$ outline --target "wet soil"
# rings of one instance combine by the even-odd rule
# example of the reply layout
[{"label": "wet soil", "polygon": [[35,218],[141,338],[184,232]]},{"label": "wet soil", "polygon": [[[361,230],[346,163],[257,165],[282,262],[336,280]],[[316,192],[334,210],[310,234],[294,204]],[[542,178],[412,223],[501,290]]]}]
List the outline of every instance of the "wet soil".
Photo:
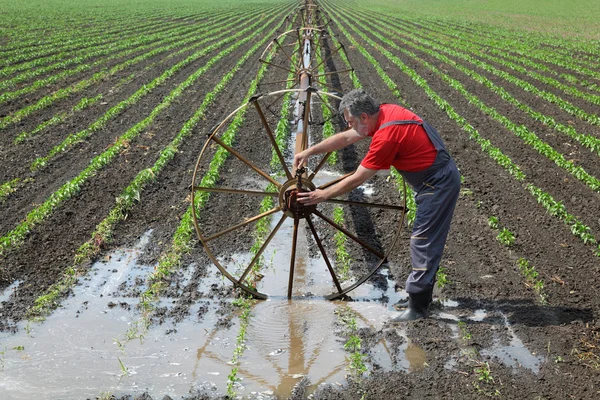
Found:
[{"label": "wet soil", "polygon": [[[287,395],[247,394],[248,398],[333,399],[479,399],[483,397],[561,399],[594,399],[599,396],[600,379],[597,373],[600,341],[600,259],[559,220],[547,213],[520,183],[482,152],[481,148],[404,73],[356,34],[353,26],[343,26],[368,50],[402,91],[399,99],[383,83],[373,66],[348,41],[336,25],[332,24],[363,86],[381,102],[404,104],[438,128],[464,179],[442,265],[449,283],[435,289],[431,318],[401,325],[390,323],[395,303],[410,269],[407,228],[401,228],[400,243],[392,251],[383,269],[370,280],[380,297],[369,298],[357,290],[345,302],[357,309],[378,305],[383,307],[377,323],[364,317],[356,334],[361,339],[369,374],[357,375],[347,369],[345,382],[319,384],[297,374]],[[179,100],[108,167],[99,172],[76,195],[27,236],[24,244],[0,256],[0,292],[3,296],[0,311],[0,330],[22,333],[27,309],[73,262],[73,255],[114,205],[115,198],[140,170],[148,168],[218,81],[250,47],[249,43],[224,59]],[[139,255],[139,263],[147,266],[142,275],[116,289],[108,307],[137,314],[138,297],[145,286],[145,279],[169,245],[190,200],[191,175],[199,153],[211,129],[240,104],[260,64],[255,55],[216,99],[202,122],[154,182],[142,192],[138,203],[120,225],[97,259],[102,260],[118,247],[134,245],[151,229],[150,241]],[[598,195],[536,152],[469,103],[419,62],[389,49],[427,80],[428,84],[485,137],[515,161],[527,175],[527,180],[550,193],[596,233],[600,227]],[[235,340],[240,316],[230,302],[240,294],[227,282],[215,278],[215,267],[198,241],[180,260],[181,268],[165,280],[168,286],[150,319],[152,328],[173,334],[187,322],[215,321],[210,329]],[[39,203],[66,180],[78,174],[93,155],[102,151],[117,136],[145,117],[168,92],[169,86],[128,110],[102,133],[53,161],[46,171],[37,174],[30,188],[8,196],[2,204],[2,234],[14,227],[34,203]],[[599,172],[594,156],[565,139],[560,139],[457,71],[420,52],[418,58],[432,63],[463,83],[468,90],[516,122],[528,124],[560,151],[574,148],[590,172]],[[200,212],[199,224],[211,234],[256,214],[261,198],[214,194]],[[376,249],[387,251],[392,233],[397,231],[397,220],[382,211],[361,211],[346,207],[345,226]],[[271,147],[265,140],[264,127],[251,105],[233,146],[259,168],[270,172]],[[218,186],[263,191],[268,182],[232,156],[221,169]],[[252,223],[232,235],[216,239],[211,248],[219,259],[235,263],[254,243]],[[398,188],[383,173],[349,196],[350,200],[398,203]],[[193,399],[226,398],[224,387],[153,397],[143,389],[115,394],[114,399],[178,398]],[[369,146],[366,140],[340,151],[340,162],[325,169],[333,177],[355,170]],[[357,244],[349,244],[353,274],[362,275],[379,260]],[[545,305],[518,269],[518,259],[528,259],[544,282]],[[500,244],[488,222],[490,215],[515,234],[515,244],[509,247]],[[330,258],[334,259],[334,233],[323,220],[315,218],[315,225]],[[47,152],[58,133],[25,145],[25,160]],[[519,99],[560,120],[568,119],[525,92],[509,88]],[[82,129],[105,108],[96,105],[84,116],[61,125],[61,129]],[[10,173],[25,169],[9,166],[18,153],[5,141],[0,160]],[[74,99],[23,122],[19,129],[50,117],[60,109],[68,110]],[[277,320],[270,327],[255,325],[247,342],[251,353],[260,343],[252,333],[279,329]],[[336,322],[329,334],[341,348],[350,335]],[[102,93],[135,71],[129,70],[85,94]],[[120,97],[132,93],[151,77],[137,77],[122,87]],[[351,81],[345,73],[328,77],[345,91],[351,90]],[[300,332],[308,332],[319,320],[292,321]],[[255,315],[267,315],[274,303],[262,302],[254,306]],[[174,81],[179,82],[204,63],[204,58],[185,69]],[[279,112],[275,106],[266,113],[269,126],[275,128]],[[271,69],[265,79],[284,80],[288,72]],[[217,147],[211,145],[200,167],[204,171]],[[315,123],[311,144],[322,139],[321,128]],[[307,293],[292,302],[312,302],[318,295]],[[311,257],[318,253],[314,239],[308,239]],[[343,67],[336,57],[328,65],[329,70]],[[147,73],[153,76],[166,66],[157,65]],[[332,215],[330,205],[320,207],[325,215]],[[287,162],[291,164],[291,150],[283,151]],[[318,106],[313,109],[315,122],[320,119]],[[328,318],[334,306],[323,307]],[[390,358],[380,357],[383,347]],[[344,129],[338,118],[335,129]],[[244,375],[250,380],[252,367]],[[555,88],[544,89],[560,95]]]}]

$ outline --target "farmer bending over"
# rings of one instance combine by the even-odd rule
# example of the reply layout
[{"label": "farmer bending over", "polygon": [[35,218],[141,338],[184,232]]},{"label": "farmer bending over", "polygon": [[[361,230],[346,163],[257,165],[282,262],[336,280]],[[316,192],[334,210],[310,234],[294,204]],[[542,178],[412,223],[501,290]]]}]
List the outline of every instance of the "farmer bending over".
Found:
[{"label": "farmer bending over", "polygon": [[341,149],[367,137],[372,137],[369,150],[354,174],[325,189],[298,193],[299,202],[310,206],[352,191],[380,170],[394,166],[414,190],[417,212],[410,243],[412,270],[406,282],[406,290],[409,295],[408,309],[391,321],[398,322],[427,317],[435,280],[460,188],[460,175],[439,134],[432,126],[410,111],[398,105],[388,104],[378,105],[372,97],[360,88],[350,92],[344,96],[340,104],[340,109],[350,129],[336,134],[294,156],[294,168],[304,165],[311,155],[331,152]]}]

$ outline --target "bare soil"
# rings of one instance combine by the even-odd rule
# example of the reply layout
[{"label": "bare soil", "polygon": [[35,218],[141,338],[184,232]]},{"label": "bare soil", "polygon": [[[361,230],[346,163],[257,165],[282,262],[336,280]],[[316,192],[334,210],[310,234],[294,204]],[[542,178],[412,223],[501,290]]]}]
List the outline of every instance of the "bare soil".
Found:
[{"label": "bare soil", "polygon": [[[450,311],[437,304],[430,318],[404,324],[406,335],[425,352],[426,366],[418,371],[387,371],[374,367],[366,377],[349,379],[343,387],[324,386],[311,395],[314,399],[426,399],[479,399],[487,396],[514,399],[596,399],[600,394],[600,374],[584,353],[597,357],[600,337],[600,260],[562,222],[546,213],[523,186],[480,150],[479,146],[392,63],[354,34],[358,41],[367,48],[403,92],[400,100],[381,81],[372,65],[338,32],[362,85],[381,102],[399,103],[409,107],[438,129],[465,179],[442,263],[450,282],[435,292],[436,298],[458,301],[458,306]],[[206,94],[250,47],[248,43],[221,61],[110,164],[84,185],[81,191],[30,233],[23,244],[0,257],[0,291],[17,281],[21,282],[13,295],[1,304],[0,330],[15,330],[36,298],[57,281],[72,263],[75,252],[114,205],[114,199],[139,171],[152,165],[159,151],[176,135]],[[151,69],[105,98],[107,102],[23,145],[11,145],[11,138],[77,103],[75,97],[39,113],[34,118],[2,132],[0,160],[3,182],[13,177],[33,177],[32,184],[8,197],[1,205],[0,228],[4,235],[61,184],[79,173],[92,158],[138,121],[144,118],[173,87],[159,88],[92,137],[50,163],[48,167],[38,173],[27,173],[27,165],[38,155],[46,154],[66,133],[84,129],[96,117],[159,73],[162,67]],[[143,191],[138,204],[121,224],[99,258],[114,248],[134,244],[143,233],[153,228],[153,238],[141,259],[147,264],[155,264],[168,245],[189,203],[189,186],[196,159],[210,130],[241,102],[259,65],[257,54],[219,95],[202,122],[157,179]],[[531,148],[466,101],[420,63],[394,51],[397,56],[427,79],[428,83],[482,134],[519,164],[530,181],[551,194],[596,232],[600,226],[600,196]],[[208,307],[201,307],[198,315],[190,315],[191,304],[218,304],[222,315],[217,325],[228,330],[236,316],[229,303],[238,294],[234,289],[202,285],[213,265],[199,244],[183,257],[182,264],[193,268],[192,278],[182,286],[179,274],[171,276],[165,297],[175,299],[169,306],[159,307],[152,318],[154,324],[201,317]],[[560,150],[575,148],[589,173],[600,173],[596,156],[536,123],[460,73],[420,52],[418,57],[446,70],[484,101],[516,122],[526,124]],[[356,212],[345,217],[348,227],[376,247],[384,247],[396,223],[378,214]],[[541,358],[538,372],[478,351],[510,342],[514,332],[527,350]],[[263,127],[254,113],[242,126],[235,146],[266,170],[272,153],[252,136]],[[239,216],[257,210],[260,199],[245,201],[232,199],[211,202],[203,214],[202,224],[221,224],[233,211]],[[387,322],[381,330],[363,328],[359,332],[367,358],[381,338],[385,338],[399,358],[406,340],[397,334],[399,327]],[[390,258],[389,272],[401,290],[409,268],[406,234]],[[368,148],[367,140],[340,151],[340,162],[332,169],[341,174],[354,170]],[[517,259],[526,258],[540,272],[548,302],[544,305],[518,269]],[[241,182],[253,179],[248,167],[229,159],[222,169],[221,182]],[[571,118],[514,87],[507,87],[521,100],[565,123]],[[240,231],[236,240],[220,240],[219,251],[230,255],[253,242],[251,228]],[[496,241],[497,232],[487,225],[491,215],[516,234],[516,243],[509,248]],[[92,97],[98,93],[111,93],[118,81],[136,71],[128,70],[88,90],[80,96]],[[378,176],[373,182],[378,200],[391,201],[398,198],[398,190]],[[472,335],[468,338],[451,330],[443,314],[451,312]],[[179,72],[171,85],[181,82],[214,54],[208,55]],[[373,260],[355,250],[355,273],[361,273]],[[289,399],[307,398],[306,382],[300,382]],[[488,311],[487,317],[478,322],[463,317],[483,308]],[[488,366],[494,380],[481,380],[476,370]],[[336,76],[345,91],[352,89],[347,74]],[[213,398],[208,394],[183,394],[187,400]],[[121,400],[151,398],[146,394],[121,396]],[[284,73],[270,71],[271,79],[285,79]],[[15,109],[33,100],[24,99],[9,106]],[[269,123],[274,127],[278,115],[268,114]],[[324,233],[323,242],[331,243],[331,235]],[[343,68],[339,60],[328,68]],[[339,119],[335,120],[337,129],[344,129]],[[562,95],[548,85],[543,89]],[[151,59],[135,70],[156,62]],[[133,302],[138,293],[129,293]],[[359,193],[352,200],[363,200]]]}]

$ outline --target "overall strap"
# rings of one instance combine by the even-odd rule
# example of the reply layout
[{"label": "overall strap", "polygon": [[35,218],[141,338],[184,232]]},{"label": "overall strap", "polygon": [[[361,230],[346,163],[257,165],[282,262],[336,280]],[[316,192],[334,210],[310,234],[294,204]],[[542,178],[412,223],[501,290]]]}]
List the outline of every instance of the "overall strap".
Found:
[{"label": "overall strap", "polygon": [[423,123],[419,121],[413,120],[393,120],[395,121],[390,121],[380,126],[379,129],[382,129],[392,125],[407,125],[411,124],[422,125]]}]

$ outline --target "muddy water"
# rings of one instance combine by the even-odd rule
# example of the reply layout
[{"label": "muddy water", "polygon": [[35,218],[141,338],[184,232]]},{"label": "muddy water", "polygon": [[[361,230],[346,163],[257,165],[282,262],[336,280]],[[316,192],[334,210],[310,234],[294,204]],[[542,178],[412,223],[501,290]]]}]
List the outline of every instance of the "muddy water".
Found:
[{"label": "muddy water", "polygon": [[[142,340],[135,338],[121,348],[118,343],[138,319],[135,310],[137,298],[122,295],[143,287],[143,278],[152,271],[152,267],[138,264],[137,259],[152,236],[149,231],[134,248],[118,250],[93,266],[91,272],[74,290],[74,294],[42,324],[21,325],[18,334],[3,333],[0,338],[2,345],[0,384],[1,399],[80,399],[110,393],[117,395],[148,393],[156,399],[168,394],[175,399],[201,390],[215,396],[226,394],[227,378],[233,367],[230,363],[239,329],[237,317],[229,329],[219,328],[216,300],[203,299],[193,306],[190,315],[196,315],[201,304],[211,303],[201,319],[192,318],[176,324],[170,322],[152,327]],[[416,373],[426,367],[428,354],[408,337],[402,326],[389,325],[388,320],[397,313],[391,305],[403,297],[404,293],[394,291],[395,284],[388,279],[386,270],[380,271],[387,285],[362,285],[353,292],[353,302],[331,302],[303,295],[326,287],[316,269],[325,270],[322,262],[305,256],[303,271],[295,280],[295,299],[290,301],[283,296],[255,303],[246,336],[246,349],[240,361],[236,391],[243,398],[286,398],[297,383],[307,378],[309,394],[321,384],[344,384],[348,364],[334,310],[342,305],[351,307],[356,314],[359,327],[370,327],[377,331],[393,330],[405,340],[397,349],[383,338],[368,351],[367,367]],[[509,367],[523,366],[537,372],[542,360],[528,351],[504,317],[510,336],[510,343],[499,341],[481,353],[497,357]],[[459,342],[457,320],[483,321],[491,311],[476,310],[465,315],[456,302],[446,301],[442,310],[432,316],[451,328]],[[202,287],[214,284],[230,285],[216,274],[203,281]],[[265,284],[279,285],[278,280],[265,278]],[[175,299],[163,299],[162,305],[170,306]],[[453,369],[453,360],[448,360],[447,368]],[[2,295],[6,296],[17,289],[9,289]]]}]

